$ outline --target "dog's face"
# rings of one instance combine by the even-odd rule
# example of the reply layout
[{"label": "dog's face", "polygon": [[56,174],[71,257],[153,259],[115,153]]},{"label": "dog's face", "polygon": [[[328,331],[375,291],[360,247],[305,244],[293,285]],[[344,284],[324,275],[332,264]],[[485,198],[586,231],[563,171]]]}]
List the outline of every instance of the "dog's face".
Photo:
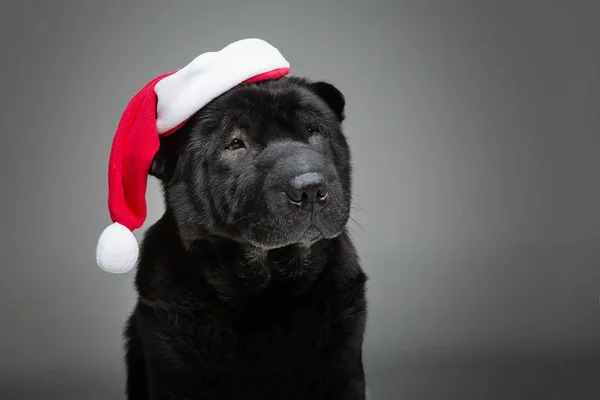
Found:
[{"label": "dog's face", "polygon": [[349,218],[351,197],[351,173],[349,149],[341,127],[345,104],[344,96],[332,85],[322,82],[313,83],[299,78],[286,77],[278,80],[241,85],[218,97],[202,109],[179,131],[161,141],[161,147],[153,162],[151,174],[162,180],[168,209],[174,214],[184,240],[210,236],[224,237],[265,250],[296,244],[309,245],[323,238],[332,238],[341,234]]}]

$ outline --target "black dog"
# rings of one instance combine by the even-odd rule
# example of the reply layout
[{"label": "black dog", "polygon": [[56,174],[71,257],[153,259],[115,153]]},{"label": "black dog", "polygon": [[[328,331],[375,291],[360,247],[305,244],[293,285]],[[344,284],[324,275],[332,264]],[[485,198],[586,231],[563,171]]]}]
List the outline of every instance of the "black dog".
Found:
[{"label": "black dog", "polygon": [[308,81],[294,76],[242,85],[214,99],[174,135],[162,139],[150,173],[163,183],[166,205],[165,215],[147,231],[142,244],[135,283],[139,298],[126,329],[127,396],[129,400],[187,399],[228,400],[365,400],[365,377],[361,355],[367,310],[365,287],[367,279],[345,227],[350,215],[351,191],[350,151],[341,127],[344,118],[345,100],[341,92],[329,83]]}]

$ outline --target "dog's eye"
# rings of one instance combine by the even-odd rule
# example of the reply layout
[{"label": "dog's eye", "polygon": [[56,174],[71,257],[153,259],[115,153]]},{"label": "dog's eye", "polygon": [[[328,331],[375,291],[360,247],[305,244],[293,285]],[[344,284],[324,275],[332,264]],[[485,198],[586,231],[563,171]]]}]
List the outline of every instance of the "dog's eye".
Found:
[{"label": "dog's eye", "polygon": [[234,138],[230,143],[228,147],[228,150],[234,150],[244,148],[245,146],[244,144],[240,139]]},{"label": "dog's eye", "polygon": [[308,133],[311,134],[318,132],[318,130],[313,126],[309,125],[308,127],[307,125],[307,129],[306,127]]}]

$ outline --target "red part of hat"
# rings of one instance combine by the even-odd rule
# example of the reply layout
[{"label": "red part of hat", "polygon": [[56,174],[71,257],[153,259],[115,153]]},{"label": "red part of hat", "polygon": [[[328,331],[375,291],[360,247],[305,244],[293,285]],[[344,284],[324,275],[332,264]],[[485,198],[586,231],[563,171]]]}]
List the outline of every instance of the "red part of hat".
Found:
[{"label": "red part of hat", "polygon": [[159,149],[159,138],[156,125],[156,110],[157,98],[154,88],[159,81],[175,72],[170,72],[159,76],[147,83],[130,101],[126,107],[119,122],[112,144],[109,162],[108,181],[109,188],[108,207],[112,221],[117,222],[132,230],[139,228],[144,222],[147,211],[145,197],[147,186],[148,173],[154,156]]}]

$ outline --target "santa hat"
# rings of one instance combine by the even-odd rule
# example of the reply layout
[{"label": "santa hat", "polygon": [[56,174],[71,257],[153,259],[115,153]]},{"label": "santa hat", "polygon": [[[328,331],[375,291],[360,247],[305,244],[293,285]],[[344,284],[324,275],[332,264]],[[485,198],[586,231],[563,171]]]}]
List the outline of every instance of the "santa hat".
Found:
[{"label": "santa hat", "polygon": [[279,78],[289,73],[290,65],[276,48],[261,39],[245,39],[230,44],[219,51],[201,54],[181,69],[158,76],[145,85],[128,103],[119,122],[112,144],[109,162],[108,179],[108,207],[112,223],[102,232],[97,243],[96,260],[99,267],[105,271],[113,273],[126,273],[137,263],[139,249],[137,241],[132,231],[142,226],[146,217],[146,203],[145,198],[149,169],[160,144],[159,139],[175,132],[195,113],[212,100],[235,86],[246,83]]}]

